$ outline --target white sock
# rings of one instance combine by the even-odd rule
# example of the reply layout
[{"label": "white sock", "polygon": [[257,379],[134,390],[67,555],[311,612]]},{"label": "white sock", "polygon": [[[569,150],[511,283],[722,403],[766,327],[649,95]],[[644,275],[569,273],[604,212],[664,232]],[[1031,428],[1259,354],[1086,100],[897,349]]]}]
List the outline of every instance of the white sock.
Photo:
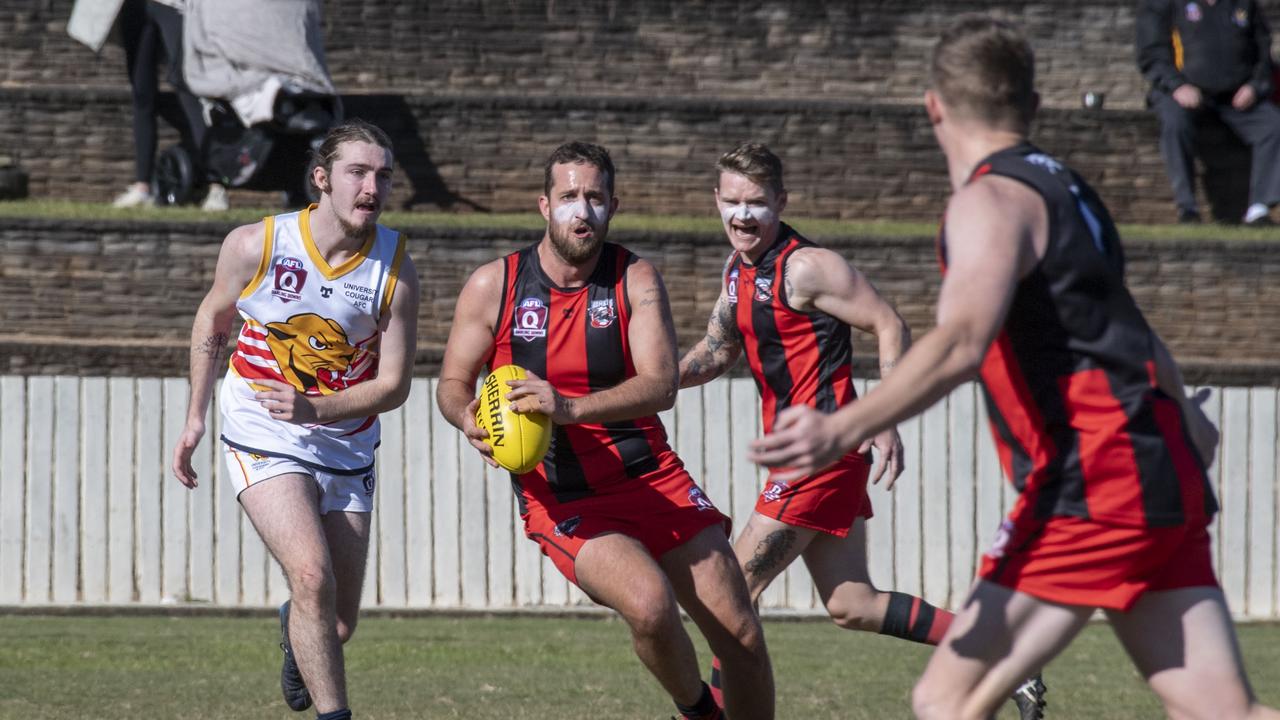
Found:
[{"label": "white sock", "polygon": [[1261,203],[1253,203],[1248,207],[1243,220],[1246,223],[1251,223],[1261,218],[1269,215],[1269,210],[1267,206]]}]

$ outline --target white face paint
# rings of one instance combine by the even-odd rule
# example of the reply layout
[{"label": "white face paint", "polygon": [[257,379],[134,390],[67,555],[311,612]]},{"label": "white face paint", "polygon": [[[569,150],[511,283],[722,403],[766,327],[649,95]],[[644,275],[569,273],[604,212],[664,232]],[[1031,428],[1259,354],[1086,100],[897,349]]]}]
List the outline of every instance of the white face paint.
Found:
[{"label": "white face paint", "polygon": [[572,203],[567,203],[556,206],[552,212],[555,221],[560,224],[566,224],[575,219],[581,219],[589,224],[596,225],[607,220],[608,216],[608,207],[606,203],[596,200],[590,201],[580,197]]},{"label": "white face paint", "polygon": [[772,209],[765,205],[750,205],[746,203],[739,203],[735,205],[729,205],[721,203],[720,210],[723,221],[726,225],[735,220],[741,223],[755,221],[758,225],[765,226],[771,225],[777,220],[777,216]]}]

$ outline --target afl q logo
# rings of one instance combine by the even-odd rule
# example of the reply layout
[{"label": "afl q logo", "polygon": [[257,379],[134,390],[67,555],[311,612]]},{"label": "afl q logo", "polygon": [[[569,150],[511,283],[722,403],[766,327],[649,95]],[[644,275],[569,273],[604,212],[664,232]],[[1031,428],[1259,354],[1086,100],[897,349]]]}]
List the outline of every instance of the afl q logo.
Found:
[{"label": "afl q logo", "polygon": [[301,300],[301,291],[306,281],[307,273],[300,259],[289,257],[284,257],[276,265],[274,275],[274,289],[271,293],[285,302]]},{"label": "afl q logo", "polygon": [[512,334],[523,339],[528,343],[538,338],[545,338],[548,313],[548,307],[538,298],[526,298],[515,308],[514,327]]},{"label": "afl q logo", "polygon": [[298,273],[291,271],[284,271],[279,274],[277,281],[278,287],[283,290],[290,292],[297,292],[299,284]]}]

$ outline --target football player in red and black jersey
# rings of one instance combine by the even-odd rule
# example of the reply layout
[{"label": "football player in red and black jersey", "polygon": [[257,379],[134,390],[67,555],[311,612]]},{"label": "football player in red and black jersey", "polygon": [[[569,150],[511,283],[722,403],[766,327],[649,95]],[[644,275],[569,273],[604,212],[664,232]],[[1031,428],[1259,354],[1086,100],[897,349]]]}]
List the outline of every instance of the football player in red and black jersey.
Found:
[{"label": "football player in red and black jersey", "polygon": [[553,439],[543,462],[531,472],[512,476],[527,534],[565,576],[596,601],[620,613],[630,626],[637,655],[674,700],[683,718],[711,720],[723,715],[700,675],[693,645],[680,620],[682,606],[724,662],[725,711],[736,720],[774,717],[773,679],[763,634],[727,538],[728,522],[696,484],[670,447],[657,413],[673,406],[678,378],[674,326],[664,285],[653,265],[605,239],[616,206],[614,165],[603,147],[573,141],[553,151],[545,166],[544,194],[538,202],[548,227],[540,242],[478,268],[460,293],[437,390],[441,412],[492,463],[484,432],[475,426],[475,382],[482,369],[513,363],[525,368],[530,378],[511,382],[507,397],[518,412],[544,412],[553,422]]},{"label": "football player in red and black jersey", "polygon": [[1171,718],[1280,717],[1257,703],[1245,675],[1228,609],[1212,567],[1207,526],[1217,508],[1205,471],[1218,442],[1216,430],[1185,391],[1177,365],[1135,304],[1124,283],[1124,258],[1116,229],[1105,206],[1079,175],[1026,141],[1037,103],[1032,50],[1021,33],[1005,22],[967,15],[945,31],[934,51],[925,108],[947,160],[953,190],[938,241],[944,273],[937,309],[937,325],[906,353],[892,375],[864,398],[830,415],[801,405],[780,414],[772,434],[753,443],[752,458],[792,478],[823,468],[884,428],[922,411],[966,380],[979,376],[1003,468],[1021,495],[983,561],[974,589],[932,657],[912,696],[920,718],[986,718],[1018,683],[1056,656],[1100,608]]},{"label": "football player in red and black jersey", "polygon": [[[836,253],[806,239],[780,218],[787,202],[781,159],[763,144],[745,143],[724,154],[716,164],[718,175],[715,199],[732,249],[722,272],[721,293],[712,311],[705,337],[686,353],[680,364],[682,389],[705,383],[725,373],[744,352],[762,399],[763,429],[771,432],[778,414],[790,406],[806,405],[827,414],[856,401],[852,378],[851,327],[876,335],[881,374],[887,376],[910,343],[909,331],[903,320],[863,274]],[[873,447],[882,455],[873,483],[887,475],[887,490],[903,471],[903,448],[897,432],[891,427],[851,449],[830,466],[813,473],[787,479],[771,474],[735,547],[754,602],[795,559],[803,558],[828,613],[839,627],[885,634],[936,645],[951,624],[953,614],[905,593],[879,590],[870,581],[866,558],[866,522],[873,514],[867,491]],[[1033,681],[1025,691],[1025,701],[1036,706],[1041,685]]]}]

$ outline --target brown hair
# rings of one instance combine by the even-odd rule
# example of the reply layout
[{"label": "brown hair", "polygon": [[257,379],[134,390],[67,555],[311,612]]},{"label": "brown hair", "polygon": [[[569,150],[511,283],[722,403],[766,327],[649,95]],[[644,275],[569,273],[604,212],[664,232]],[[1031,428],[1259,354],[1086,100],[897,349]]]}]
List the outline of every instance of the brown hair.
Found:
[{"label": "brown hair", "polygon": [[716,163],[718,185],[720,173],[731,172],[747,177],[755,184],[772,189],[777,196],[784,192],[782,161],[765,144],[750,142],[740,145],[722,155]]},{"label": "brown hair", "polygon": [[327,175],[332,173],[333,162],[337,159],[342,144],[348,142],[364,142],[376,145],[394,153],[392,143],[387,133],[375,125],[357,118],[349,120],[330,129],[317,149],[313,151],[311,167],[323,167]]},{"label": "brown hair", "polygon": [[600,145],[577,141],[571,141],[563,144],[556,148],[548,158],[544,168],[544,195],[549,196],[553,185],[552,168],[558,164],[590,164],[605,173],[607,189],[610,196],[614,196],[614,184],[615,168],[608,151]]},{"label": "brown hair", "polygon": [[1021,32],[1008,22],[976,14],[963,15],[943,32],[934,48],[930,72],[932,86],[946,104],[961,115],[1001,129],[1013,130],[1025,134],[1028,130],[1038,102],[1034,87],[1034,54],[1028,42]]}]

